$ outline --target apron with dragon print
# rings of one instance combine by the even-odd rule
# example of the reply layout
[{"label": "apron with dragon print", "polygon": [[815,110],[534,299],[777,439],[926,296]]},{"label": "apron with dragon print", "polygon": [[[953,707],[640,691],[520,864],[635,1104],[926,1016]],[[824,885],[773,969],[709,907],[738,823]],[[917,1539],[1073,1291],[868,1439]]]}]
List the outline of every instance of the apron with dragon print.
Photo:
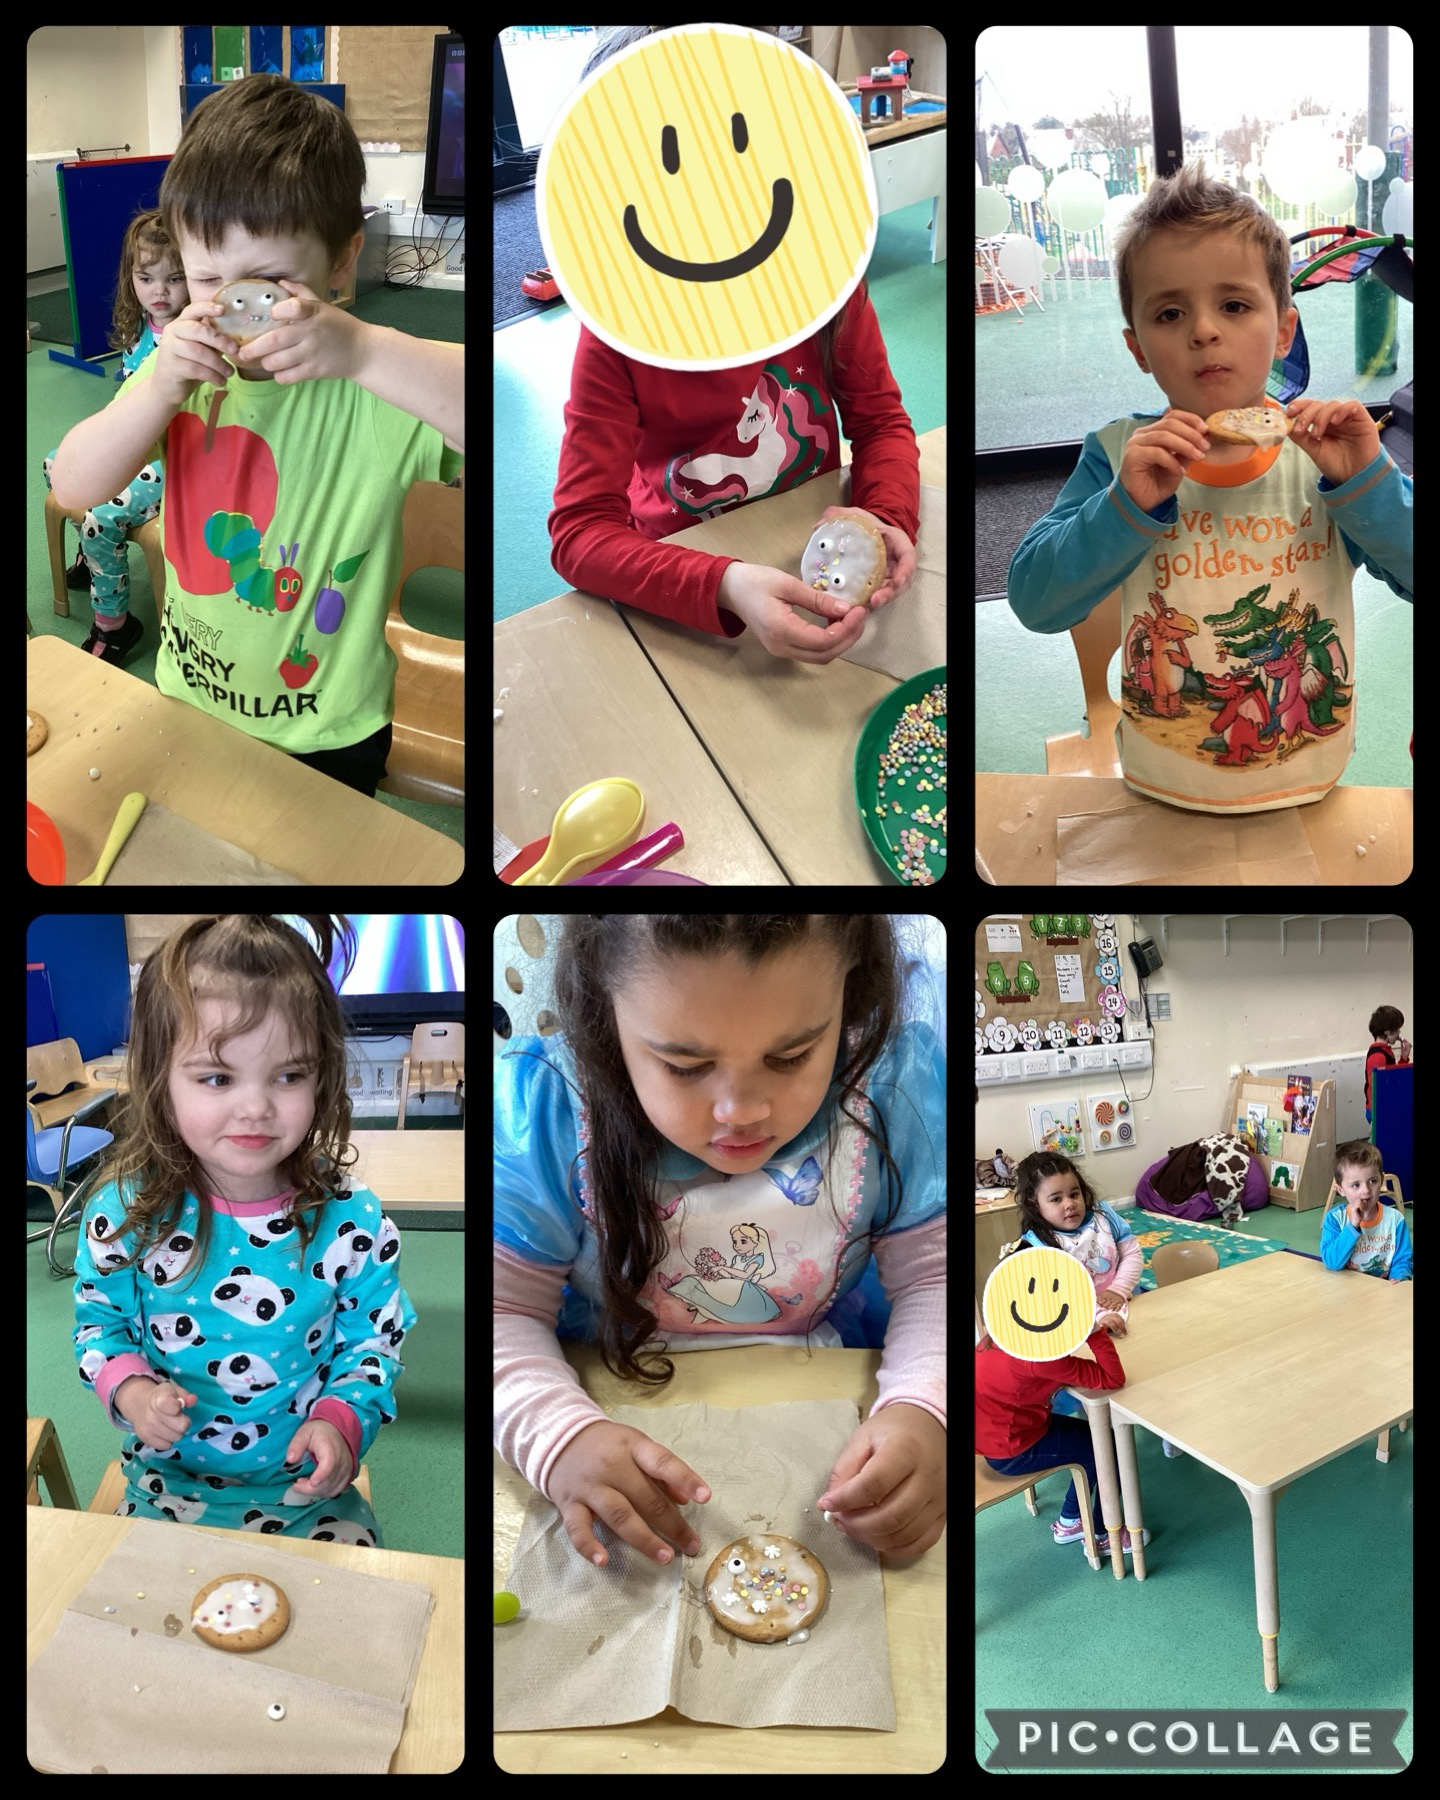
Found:
[{"label": "apron with dragon print", "polygon": [[1272,810],[1321,800],[1341,776],[1353,747],[1354,702],[1352,582],[1356,563],[1314,485],[1313,469],[1292,450],[1278,445],[1216,472],[1218,484],[1185,479],[1177,493],[1178,521],[1162,533],[1122,586],[1121,724],[1118,733],[1124,779],[1133,789],[1176,806],[1219,814]]}]

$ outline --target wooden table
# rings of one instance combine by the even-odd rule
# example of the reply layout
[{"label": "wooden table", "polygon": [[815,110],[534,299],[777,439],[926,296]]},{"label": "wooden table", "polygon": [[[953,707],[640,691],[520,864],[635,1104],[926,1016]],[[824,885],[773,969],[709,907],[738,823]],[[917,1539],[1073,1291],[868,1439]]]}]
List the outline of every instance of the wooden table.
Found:
[{"label": "wooden table", "polygon": [[[1328,1269],[1307,1258],[1278,1252],[1139,1295],[1132,1303],[1129,1334],[1116,1344],[1128,1378],[1124,1387],[1087,1404],[1107,1525],[1115,1518],[1113,1449],[1118,1450],[1124,1521],[1131,1534],[1136,1578],[1144,1581],[1143,1516],[1132,1429],[1140,1423],[1238,1485],[1251,1512],[1257,1616],[1266,1690],[1277,1691],[1279,1614],[1275,1532],[1275,1503],[1294,1479],[1369,1440],[1413,1411],[1413,1285]],[[1363,1380],[1337,1379],[1337,1371],[1363,1367]],[[1237,1383],[1235,1371],[1242,1361],[1254,1374]]]},{"label": "wooden table", "polygon": [[[792,1726],[748,1730],[686,1718],[670,1706],[653,1718],[612,1727],[496,1734],[493,1747],[497,1767],[509,1774],[614,1772],[623,1756],[631,1775],[724,1774],[731,1778],[772,1776],[777,1769],[802,1767],[812,1775],[864,1774],[889,1778],[938,1770],[946,1755],[946,1535],[906,1568],[881,1563],[897,1724],[895,1733]],[[698,1401],[730,1409],[768,1401],[852,1397],[863,1419],[875,1401],[879,1351],[748,1347],[675,1354],[675,1376],[659,1396],[610,1376],[596,1348],[568,1340],[560,1345],[586,1392],[606,1411],[621,1405],[657,1408]],[[494,1462],[494,1588],[504,1589],[532,1489],[496,1452]]]},{"label": "wooden table", "polygon": [[[93,871],[124,796],[135,790],[215,835],[310,883],[345,881],[360,886],[453,883],[464,872],[463,846],[184,702],[54,636],[45,635],[27,642],[27,707],[47,720],[49,738],[27,761],[27,796],[53,820],[65,846],[67,886]],[[91,766],[101,769],[98,781],[88,779]]]},{"label": "wooden table", "polygon": [[[1169,819],[1178,811],[1133,792],[1119,778],[1005,773],[975,774],[977,874],[994,886],[1022,883],[1055,886],[1057,871],[1057,820],[1064,815],[1135,809],[1140,832],[1147,809],[1157,808]],[[1323,800],[1293,809],[1318,868],[1320,884],[1366,886],[1402,883],[1413,865],[1413,790],[1336,785]],[[1255,852],[1259,860],[1245,863],[1246,885],[1297,884],[1304,874],[1264,864],[1262,847]],[[1243,815],[1228,823],[1253,835],[1256,844],[1263,846],[1264,819],[1273,815]],[[1160,879],[1115,885],[1208,885],[1173,872]],[[1215,825],[1209,815],[1193,814],[1193,818]],[[1357,842],[1366,848],[1366,856],[1356,855]],[[1238,875],[1229,885],[1242,885]]]},{"label": "wooden table", "polygon": [[[436,1599],[401,1739],[390,1764],[390,1774],[449,1774],[464,1758],[464,1649],[465,1641],[464,1564],[462,1560],[382,1548],[363,1548],[284,1536],[267,1537],[267,1549],[367,1574],[413,1582],[429,1588]],[[159,1532],[170,1528],[155,1522],[36,1505],[27,1507],[27,1666],[34,1661],[56,1630],[66,1606],[80,1593],[109,1553],[130,1531]],[[227,1543],[226,1555],[240,1554],[246,1534],[210,1527],[190,1526]]]},{"label": "wooden table", "polygon": [[464,1211],[464,1131],[458,1130],[416,1131],[363,1130],[350,1132],[350,1140],[360,1153],[352,1178],[373,1190],[388,1212],[411,1209]]},{"label": "wooden table", "polygon": [[[867,717],[897,685],[892,677],[843,659],[819,666],[771,657],[751,630],[728,640],[574,590],[496,624],[494,683],[509,689],[495,735],[495,822],[517,845],[547,835],[558,803],[587,781],[606,775],[628,775],[645,791],[647,832],[672,819],[682,827],[687,846],[662,866],[716,885],[897,885],[871,849],[855,804],[853,770],[856,741]],[[848,462],[841,469],[676,534],[664,542],[776,567],[794,567],[815,520],[828,504],[844,504]],[[933,489],[945,488],[945,427],[920,434],[920,482]],[[923,540],[919,554],[943,568],[944,545]]]}]

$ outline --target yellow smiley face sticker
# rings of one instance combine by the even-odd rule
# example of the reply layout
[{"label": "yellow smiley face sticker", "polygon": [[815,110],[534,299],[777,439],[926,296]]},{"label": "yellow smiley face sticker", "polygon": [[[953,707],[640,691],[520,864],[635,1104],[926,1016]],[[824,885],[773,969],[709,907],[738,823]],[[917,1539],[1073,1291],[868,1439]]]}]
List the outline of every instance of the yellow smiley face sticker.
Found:
[{"label": "yellow smiley face sticker", "polygon": [[685,370],[728,369],[782,351],[812,335],[841,308],[863,275],[873,252],[878,208],[869,155],[857,118],[839,89],[814,60],[768,33],[727,25],[696,25],[659,32],[607,59],[561,109],[542,148],[537,181],[537,218],[546,258],[565,298],[594,334],[619,352],[655,366]]},{"label": "yellow smiley face sticker", "polygon": [[1096,1292],[1090,1275],[1079,1261],[1050,1246],[1029,1247],[1009,1255],[993,1270],[985,1285],[982,1310],[985,1326],[996,1346],[1020,1360],[1043,1362],[1073,1354],[1092,1334],[1096,1312]]}]

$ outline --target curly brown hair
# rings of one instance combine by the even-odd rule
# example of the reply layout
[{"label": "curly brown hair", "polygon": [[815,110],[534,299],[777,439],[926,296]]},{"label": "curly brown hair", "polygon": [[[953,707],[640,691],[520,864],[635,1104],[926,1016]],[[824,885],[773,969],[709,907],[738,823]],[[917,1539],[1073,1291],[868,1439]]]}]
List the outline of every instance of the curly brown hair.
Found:
[{"label": "curly brown hair", "polygon": [[[852,1108],[867,1074],[902,1021],[905,967],[892,919],[877,915],[583,915],[567,918],[554,976],[555,1008],[579,1072],[591,1134],[574,1161],[584,1156],[593,1205],[602,1289],[601,1354],[612,1375],[662,1387],[675,1372],[671,1359],[649,1353],[643,1364],[638,1353],[655,1328],[656,1318],[638,1297],[667,1248],[654,1172],[666,1141],[643,1110],[624,1061],[613,996],[659,959],[736,955],[751,969],[773,956],[814,942],[832,950],[844,975],[841,1028],[831,1086],[830,1131],[833,1144],[841,1111],[876,1143],[886,1171],[889,1204],[873,1226],[847,1242],[872,1241],[889,1228],[904,1199],[899,1171],[890,1153],[884,1119],[873,1095],[867,1096],[871,1123]],[[809,1322],[834,1295],[844,1251],[832,1287],[815,1308]]]},{"label": "curly brown hair", "polygon": [[[287,1204],[288,1218],[299,1229],[301,1261],[318,1228],[318,1210],[343,1187],[343,1175],[359,1155],[348,1139],[350,1121],[343,1010],[326,970],[338,941],[347,973],[354,961],[355,935],[344,915],[301,915],[321,946],[318,953],[298,930],[272,914],[199,917],[176,932],[144,961],[136,989],[125,1071],[129,1092],[110,1153],[85,1184],[86,1196],[111,1179],[125,1214],[107,1242],[135,1228],[140,1234],[134,1254],[115,1267],[128,1267],[177,1228],[188,1193],[203,1194],[203,1170],[194,1152],[179,1134],[168,1090],[176,1050],[198,1032],[197,999],[221,999],[236,1009],[207,1045],[211,1054],[260,1025],[273,1010],[287,1023],[301,1057],[317,1069],[315,1114],[308,1134],[281,1172],[295,1190]],[[203,1268],[211,1232],[211,1210],[202,1204],[187,1270]]]},{"label": "curly brown hair", "polygon": [[126,351],[138,342],[144,321],[144,312],[134,288],[133,276],[136,268],[173,259],[171,266],[181,266],[177,248],[165,230],[157,209],[139,213],[131,222],[123,240],[112,324],[108,341],[113,350]]}]

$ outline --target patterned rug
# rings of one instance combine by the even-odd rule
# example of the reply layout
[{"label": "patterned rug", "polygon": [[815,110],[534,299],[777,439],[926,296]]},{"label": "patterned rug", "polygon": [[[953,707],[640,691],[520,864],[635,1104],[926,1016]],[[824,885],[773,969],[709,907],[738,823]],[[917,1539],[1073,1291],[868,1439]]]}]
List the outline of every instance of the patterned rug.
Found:
[{"label": "patterned rug", "polygon": [[1210,1243],[1216,1249],[1220,1268],[1291,1248],[1281,1240],[1256,1237],[1245,1232],[1156,1214],[1137,1208],[1130,1208],[1123,1213],[1136,1237],[1145,1259],[1144,1272],[1134,1291],[1138,1293],[1152,1290],[1157,1286],[1152,1271],[1152,1258],[1155,1250],[1166,1244],[1185,1241],[1202,1241]]}]

